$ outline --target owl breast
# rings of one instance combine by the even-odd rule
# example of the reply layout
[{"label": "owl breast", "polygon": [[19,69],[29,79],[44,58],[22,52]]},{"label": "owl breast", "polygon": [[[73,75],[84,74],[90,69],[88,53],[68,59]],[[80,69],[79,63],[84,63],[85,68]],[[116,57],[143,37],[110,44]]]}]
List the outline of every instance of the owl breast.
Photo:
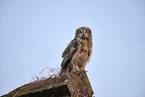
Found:
[{"label": "owl breast", "polygon": [[90,47],[91,43],[87,40],[80,39],[79,42],[79,44],[76,52],[71,61],[71,63],[73,66],[77,66],[76,65],[80,68],[85,68],[87,62],[89,61],[91,52],[92,52],[92,47]]}]

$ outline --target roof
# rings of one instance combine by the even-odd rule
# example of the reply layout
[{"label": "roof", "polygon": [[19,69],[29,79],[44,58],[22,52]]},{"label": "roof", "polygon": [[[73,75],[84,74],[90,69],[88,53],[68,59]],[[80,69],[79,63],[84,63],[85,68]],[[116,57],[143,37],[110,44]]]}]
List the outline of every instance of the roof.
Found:
[{"label": "roof", "polygon": [[64,97],[62,96],[73,97],[81,96],[83,97],[87,96],[88,97],[92,97],[93,93],[93,91],[92,89],[86,73],[86,71],[82,70],[84,71],[79,72],[67,73],[62,74],[62,75],[51,78],[48,78],[40,80],[35,81],[24,85],[12,91],[7,94],[2,96],[3,97],[36,97],[37,94],[37,97]]}]

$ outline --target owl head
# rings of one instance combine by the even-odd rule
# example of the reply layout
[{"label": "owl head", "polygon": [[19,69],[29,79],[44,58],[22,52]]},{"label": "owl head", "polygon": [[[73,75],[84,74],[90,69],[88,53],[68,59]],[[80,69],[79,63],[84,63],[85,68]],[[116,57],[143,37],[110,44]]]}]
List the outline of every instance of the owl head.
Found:
[{"label": "owl head", "polygon": [[92,32],[90,28],[88,27],[80,27],[76,30],[75,37],[75,38],[86,39],[88,39],[92,38]]}]

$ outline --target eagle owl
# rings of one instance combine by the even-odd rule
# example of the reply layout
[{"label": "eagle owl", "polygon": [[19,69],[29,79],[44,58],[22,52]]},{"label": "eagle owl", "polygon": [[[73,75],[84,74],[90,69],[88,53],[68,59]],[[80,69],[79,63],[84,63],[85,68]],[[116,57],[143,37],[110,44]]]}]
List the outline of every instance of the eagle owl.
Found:
[{"label": "eagle owl", "polygon": [[61,64],[61,72],[67,71],[72,72],[70,71],[75,70],[79,71],[80,69],[84,69],[86,65],[90,58],[92,51],[92,32],[90,28],[88,27],[80,27],[76,30],[75,37],[69,44],[64,51],[62,55],[63,60]]}]

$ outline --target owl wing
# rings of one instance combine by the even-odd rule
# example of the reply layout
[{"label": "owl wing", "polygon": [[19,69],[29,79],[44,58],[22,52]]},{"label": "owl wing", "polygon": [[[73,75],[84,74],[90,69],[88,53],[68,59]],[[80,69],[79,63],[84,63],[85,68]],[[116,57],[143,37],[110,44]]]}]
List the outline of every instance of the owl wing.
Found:
[{"label": "owl wing", "polygon": [[73,56],[77,50],[78,44],[78,43],[77,39],[74,38],[69,44],[64,51],[62,55],[62,58],[64,58],[61,65],[62,67],[62,69],[66,69],[67,65],[70,63]]}]

